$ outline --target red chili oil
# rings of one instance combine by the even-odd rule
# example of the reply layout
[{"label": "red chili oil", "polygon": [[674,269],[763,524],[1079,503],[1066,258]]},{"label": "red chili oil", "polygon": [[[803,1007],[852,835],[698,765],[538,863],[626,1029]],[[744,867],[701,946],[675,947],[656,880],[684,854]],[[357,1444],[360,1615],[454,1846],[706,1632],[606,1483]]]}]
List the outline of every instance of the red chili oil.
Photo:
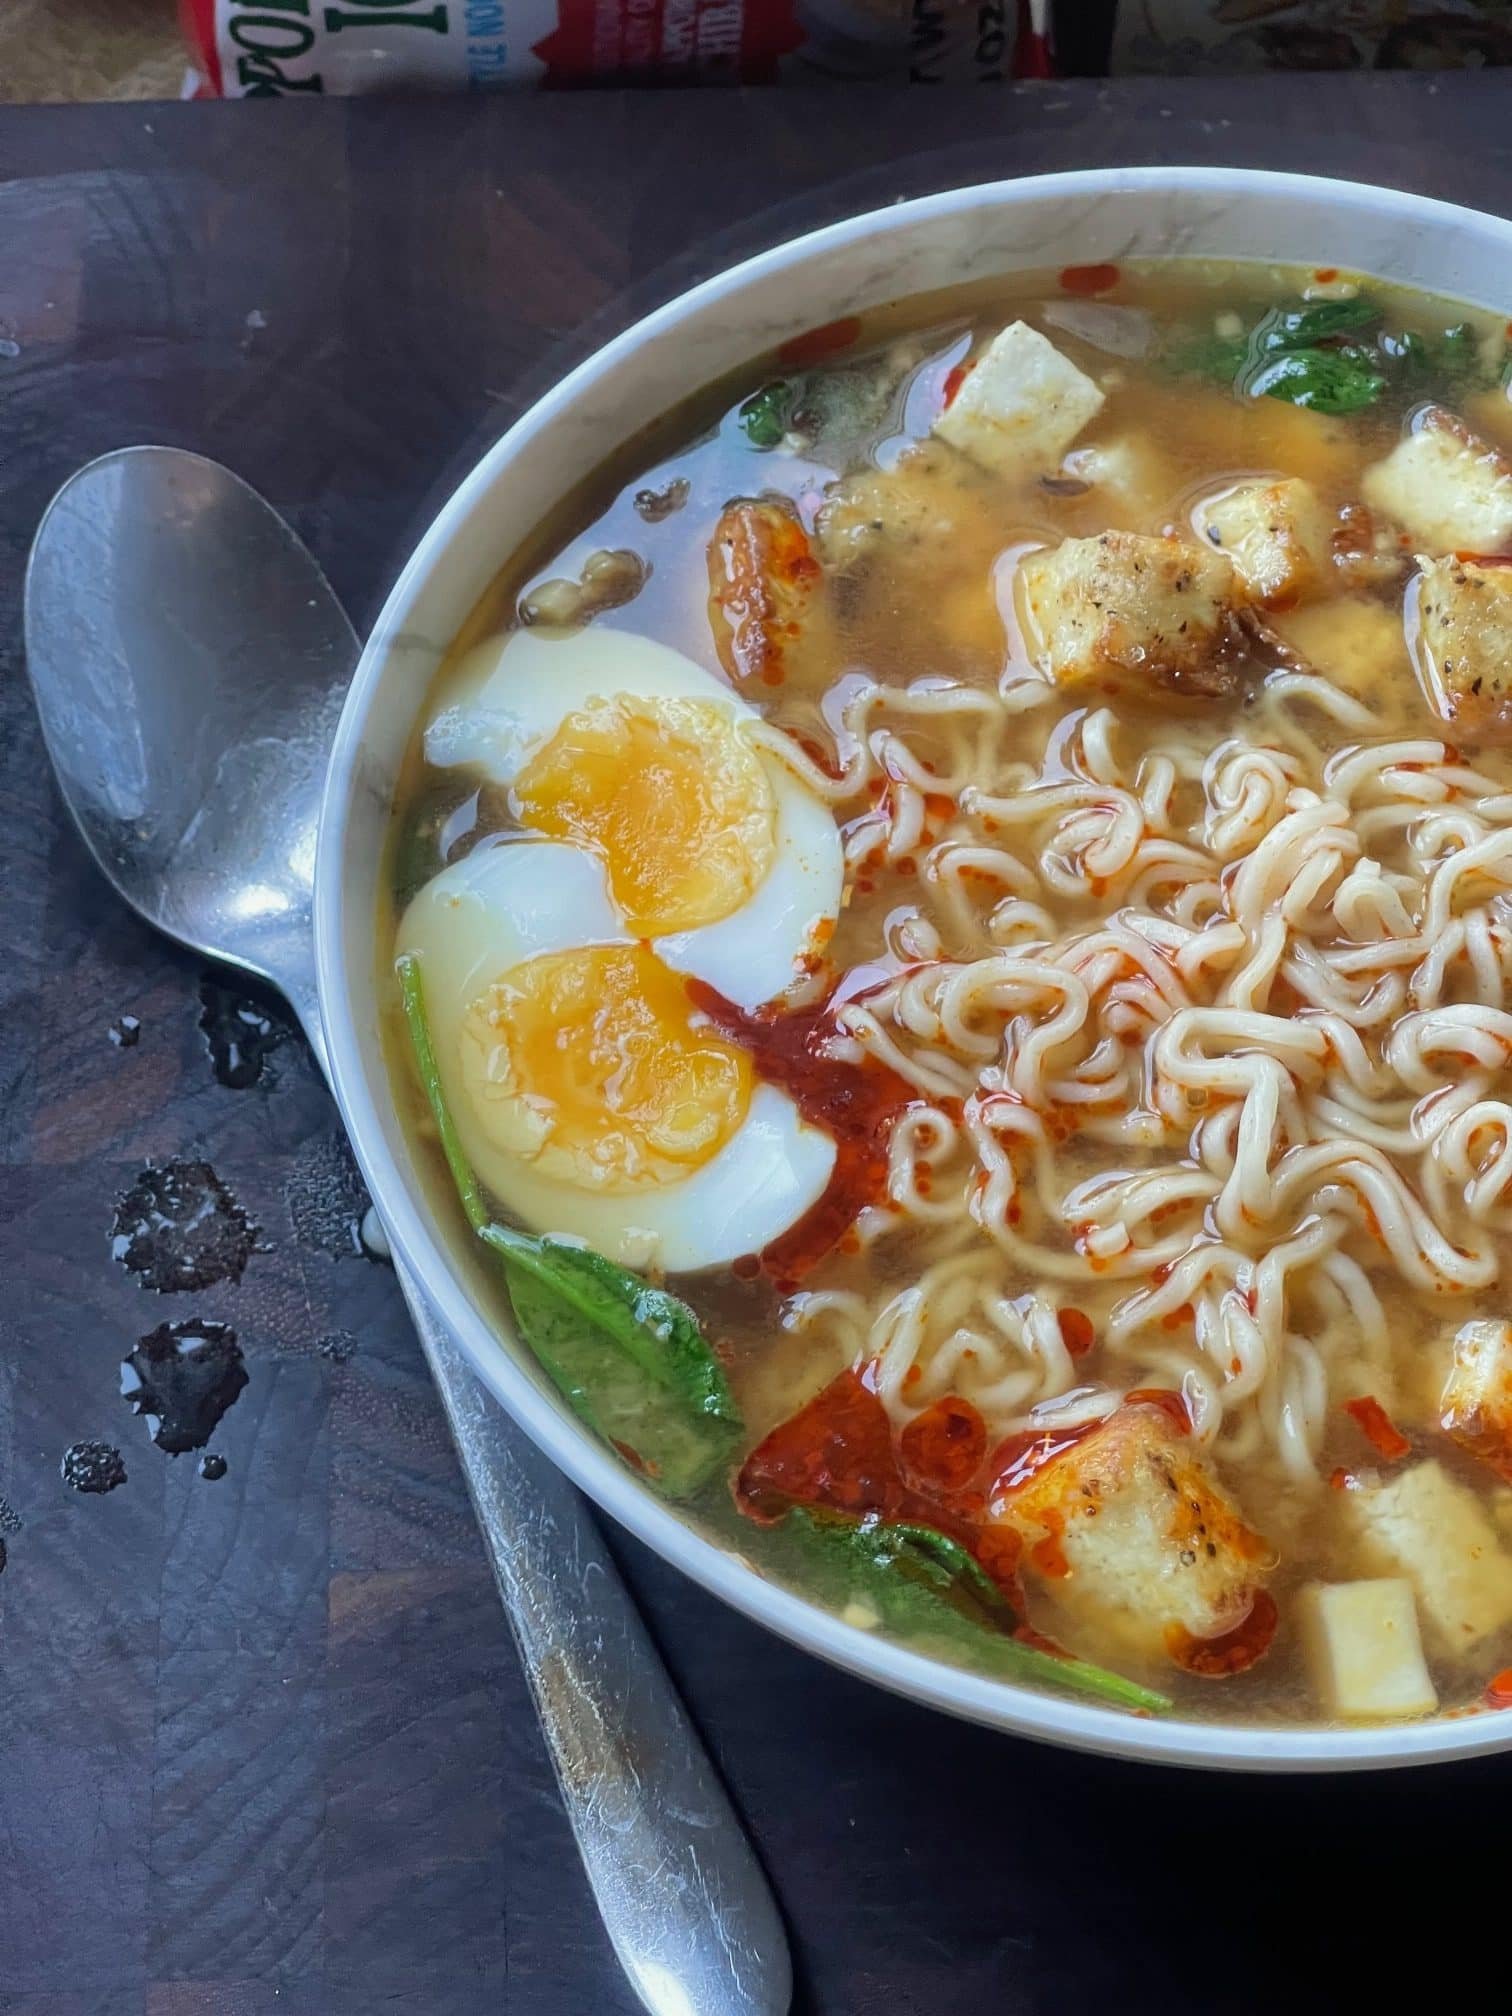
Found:
[{"label": "red chili oil", "polygon": [[1208,1638],[1198,1638],[1179,1625],[1169,1627],[1164,1637],[1171,1659],[1187,1671],[1202,1678],[1224,1678],[1246,1671],[1266,1653],[1275,1634],[1279,1613],[1274,1598],[1264,1589],[1257,1590],[1245,1619],[1227,1632]]},{"label": "red chili oil", "polygon": [[987,1437],[985,1423],[975,1406],[953,1394],[933,1403],[905,1426],[899,1439],[903,1470],[924,1489],[948,1493],[961,1492],[977,1478],[986,1454]]},{"label": "red chili oil", "polygon": [[806,331],[783,343],[777,352],[779,363],[800,368],[810,366],[850,348],[859,337],[862,327],[861,318],[851,315]]},{"label": "red chili oil", "polygon": [[1025,1432],[1006,1438],[993,1453],[989,1467],[993,1479],[992,1490],[994,1496],[999,1497],[1023,1488],[1047,1466],[1098,1429],[1103,1424],[1100,1417],[1063,1427]]},{"label": "red chili oil", "polygon": [[[960,1400],[951,1401],[950,1427],[942,1428],[945,1416],[937,1413],[933,1428],[899,1449],[886,1408],[864,1375],[846,1369],[795,1415],[775,1427],[747,1458],[733,1488],[738,1507],[760,1524],[776,1523],[793,1505],[826,1507],[852,1516],[928,1526],[958,1541],[1022,1609],[1021,1598],[1013,1579],[1022,1546],[1016,1536],[980,1526],[983,1496],[974,1488],[981,1462],[980,1452],[970,1473],[965,1467],[973,1450],[985,1449],[985,1428],[976,1410]],[[955,1485],[927,1472],[930,1461],[963,1481]]]},{"label": "red chili oil", "polygon": [[1078,296],[1089,297],[1108,292],[1118,285],[1121,277],[1118,265],[1109,262],[1068,266],[1059,274],[1059,283],[1063,292]]},{"label": "red chili oil", "polygon": [[1066,1351],[1074,1361],[1090,1353],[1096,1342],[1095,1328],[1090,1318],[1078,1308],[1067,1308],[1058,1312],[1058,1325]]},{"label": "red chili oil", "polygon": [[1379,1456],[1387,1462],[1398,1461],[1411,1453],[1411,1443],[1396,1427],[1380,1402],[1372,1396],[1363,1396],[1344,1403],[1343,1411],[1351,1417]]},{"label": "red chili oil", "polygon": [[736,1006],[703,981],[687,982],[692,1003],[723,1036],[748,1052],[758,1076],[787,1090],[804,1118],[830,1135],[836,1146],[835,1164],[825,1190],[816,1203],[760,1255],[766,1272],[783,1288],[796,1283],[838,1244],[863,1209],[885,1194],[888,1169],[888,1140],[894,1119],[917,1095],[899,1074],[870,1058],[857,1063],[824,1055],[822,1044],[835,1033],[834,997],[815,1009],[751,1013]]},{"label": "red chili oil", "polygon": [[1164,1413],[1180,1434],[1190,1434],[1192,1427],[1192,1421],[1184,1398],[1178,1391],[1166,1388],[1137,1389],[1126,1394],[1123,1402],[1125,1406],[1141,1405],[1155,1408]]}]

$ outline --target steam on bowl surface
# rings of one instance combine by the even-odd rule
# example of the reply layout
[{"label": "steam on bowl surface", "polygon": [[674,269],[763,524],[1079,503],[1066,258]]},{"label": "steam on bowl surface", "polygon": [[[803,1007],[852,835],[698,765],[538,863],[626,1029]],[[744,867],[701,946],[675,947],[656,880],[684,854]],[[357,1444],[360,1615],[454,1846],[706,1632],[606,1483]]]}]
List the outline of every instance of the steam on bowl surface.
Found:
[{"label": "steam on bowl surface", "polygon": [[[1088,1748],[1253,1767],[1399,1762],[1497,1747],[1500,1716],[1474,1709],[1512,1656],[1491,1417],[1501,1347],[1455,1334],[1494,1321],[1500,1250],[1492,1138],[1501,1053],[1464,1058],[1444,1030],[1499,986],[1500,726],[1454,668],[1499,605],[1503,303],[1482,294],[1508,226],[1406,197],[1293,178],[1190,170],[1076,176],[957,192],[816,234],[697,289],[600,353],[512,429],[445,508],[393,592],[352,688],[328,792],[319,873],[321,975],[347,1121],[400,1243],[504,1404],[599,1502],[710,1588],[825,1657],[957,1713]],[[428,1132],[388,965],[412,951],[410,999],[475,1238]],[[570,875],[547,934],[498,940],[529,906],[476,890],[551,864]],[[398,925],[425,893],[481,927],[448,966]],[[1460,936],[1432,972],[1401,949],[1435,903]],[[1468,845],[1480,880],[1441,872]],[[643,1306],[636,1271],[674,1294]]]}]

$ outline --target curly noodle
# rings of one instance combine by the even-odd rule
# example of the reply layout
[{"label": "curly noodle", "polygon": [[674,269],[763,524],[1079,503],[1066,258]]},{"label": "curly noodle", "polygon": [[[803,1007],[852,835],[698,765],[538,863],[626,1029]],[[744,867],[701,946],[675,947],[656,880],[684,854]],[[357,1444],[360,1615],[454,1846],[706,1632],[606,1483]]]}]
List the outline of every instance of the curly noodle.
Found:
[{"label": "curly noodle", "polygon": [[[931,681],[902,690],[852,675],[835,715],[837,775],[788,754],[843,816],[851,871],[917,858],[917,902],[888,928],[900,970],[838,1010],[844,1037],[903,1076],[918,1096],[892,1133],[887,1203],[862,1216],[863,1245],[911,1240],[909,1286],[813,1291],[793,1298],[790,1325],[832,1331],[845,1352],[877,1361],[879,1392],[899,1419],[951,1391],[971,1398],[997,1430],[1106,1413],[1134,1385],[1178,1386],[1201,1440],[1315,1480],[1327,1411],[1346,1378],[1390,1393],[1386,1296],[1473,1297],[1499,1279],[1498,1237],[1512,1226],[1512,772],[1476,767],[1432,736],[1368,741],[1369,711],[1314,677],[1287,671],[1273,676],[1245,712],[1244,732],[1218,743],[1195,716],[1134,725],[1104,705],[1072,711],[1041,681],[1009,676],[999,694]],[[1097,1310],[1098,1352],[1078,1364],[1057,1319],[1067,1306]]]}]

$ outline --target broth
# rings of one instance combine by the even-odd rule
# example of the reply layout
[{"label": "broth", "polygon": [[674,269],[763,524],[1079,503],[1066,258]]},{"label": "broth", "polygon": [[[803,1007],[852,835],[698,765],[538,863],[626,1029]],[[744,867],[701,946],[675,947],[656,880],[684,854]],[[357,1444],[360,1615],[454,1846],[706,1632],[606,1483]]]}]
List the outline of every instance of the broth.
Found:
[{"label": "broth", "polygon": [[[694,977],[694,1024],[841,1143],[827,1214],[710,1268],[670,1274],[727,1372],[744,1429],[692,1511],[764,1571],[953,1659],[974,1656],[954,1621],[1007,1598],[996,1626],[1159,1688],[1183,1715],[1290,1721],[1424,1711],[1389,1698],[1391,1620],[1341,1624],[1315,1587],[1405,1586],[1441,1710],[1500,1705],[1508,1684],[1512,1521],[1512,1332],[1506,1344],[1505,1448],[1491,1378],[1478,1408],[1442,1397],[1462,1325],[1503,1320],[1501,1263],[1511,1222],[1512,758],[1481,698],[1425,693],[1414,555],[1437,547],[1364,500],[1398,443],[1449,414],[1492,484],[1512,483],[1505,329],[1497,318],[1332,274],[1170,262],[1025,275],[991,290],[905,303],[802,343],[659,421],[506,564],[441,669],[421,725],[472,705],[479,649],[522,622],[565,655],[583,634],[633,632],[734,683],[844,839],[844,893],[776,1009],[735,1009]],[[1167,536],[1260,567],[1216,504],[1263,480],[1305,484],[1325,537],[1301,585],[1242,586],[1210,655],[1184,684],[1188,631],[1058,681],[1045,667],[1090,634],[1038,609],[1025,559],[1112,533],[1111,565]],[[1000,329],[1022,320],[1102,396],[1063,453],[1014,473],[933,432]],[[377,925],[384,974],[406,904],[448,866],[523,839],[521,786],[431,761],[418,732],[395,807],[391,910]],[[968,1592],[955,1554],[945,1611],[878,1601],[897,1562],[817,1570],[789,1506],[952,1538],[996,1586]],[[534,829],[580,839],[593,808],[530,769]],[[395,1098],[428,1133],[391,981]],[[1333,413],[1254,390],[1276,372],[1317,389]],[[1151,1541],[1165,1491],[1193,1508],[1188,1532]],[[1264,522],[1259,544],[1299,571],[1301,546]],[[1186,1586],[1233,1561],[1232,1585],[1211,1598]],[[1337,1671],[1352,1658],[1372,1669],[1362,1698]],[[697,762],[666,790],[714,789]],[[1113,595],[1119,621],[1144,607],[1127,583]],[[1505,1348],[1489,1332],[1471,1383]],[[709,1066],[665,1051],[660,1074]]]}]

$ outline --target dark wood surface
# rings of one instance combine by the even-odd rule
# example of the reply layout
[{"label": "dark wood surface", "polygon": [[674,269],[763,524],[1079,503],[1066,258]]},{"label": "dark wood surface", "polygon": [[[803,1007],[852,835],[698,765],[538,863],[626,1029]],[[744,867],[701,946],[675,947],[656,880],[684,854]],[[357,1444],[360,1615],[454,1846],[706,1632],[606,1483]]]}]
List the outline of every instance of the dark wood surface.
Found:
[{"label": "dark wood surface", "polygon": [[[634,2008],[593,1918],[447,1441],[389,1272],[351,1250],[355,1195],[331,1108],[297,1040],[278,1042],[253,1086],[218,1084],[201,1033],[201,970],[113,906],[59,815],[30,713],[19,654],[20,570],[47,495],[83,459],[133,439],[171,440],[227,460],[293,516],[360,622],[371,616],[413,532],[468,458],[567,364],[645,307],[744,252],[859,207],[984,176],[1103,162],[1205,160],[1330,171],[1512,210],[1512,87],[1501,79],[1285,78],[1007,92],[589,96],[475,102],[68,109],[0,112],[0,1493],[0,1541],[0,2011],[9,2016],[627,2015]],[[1453,2007],[1470,2006],[1476,1966],[1502,1967],[1508,1760],[1358,1783],[1208,1779],[1067,1757],[950,1723],[851,1682],[768,1639],[627,1542],[624,1566],[769,1867],[792,1929],[803,2010],[829,2016],[1020,2016],[1392,2006],[1428,1966]],[[208,1161],[262,1230],[242,1282],[160,1297],[110,1256],[113,1202],[142,1168],[175,1157]],[[154,1446],[118,1394],[119,1360],[155,1324],[215,1317],[238,1331],[251,1380],[213,1439],[230,1472],[214,1484]],[[129,1479],[104,1497],[65,1488],[59,1458],[84,1438],[120,1447]],[[141,1019],[134,1048],[109,1040],[120,1014]]]}]

